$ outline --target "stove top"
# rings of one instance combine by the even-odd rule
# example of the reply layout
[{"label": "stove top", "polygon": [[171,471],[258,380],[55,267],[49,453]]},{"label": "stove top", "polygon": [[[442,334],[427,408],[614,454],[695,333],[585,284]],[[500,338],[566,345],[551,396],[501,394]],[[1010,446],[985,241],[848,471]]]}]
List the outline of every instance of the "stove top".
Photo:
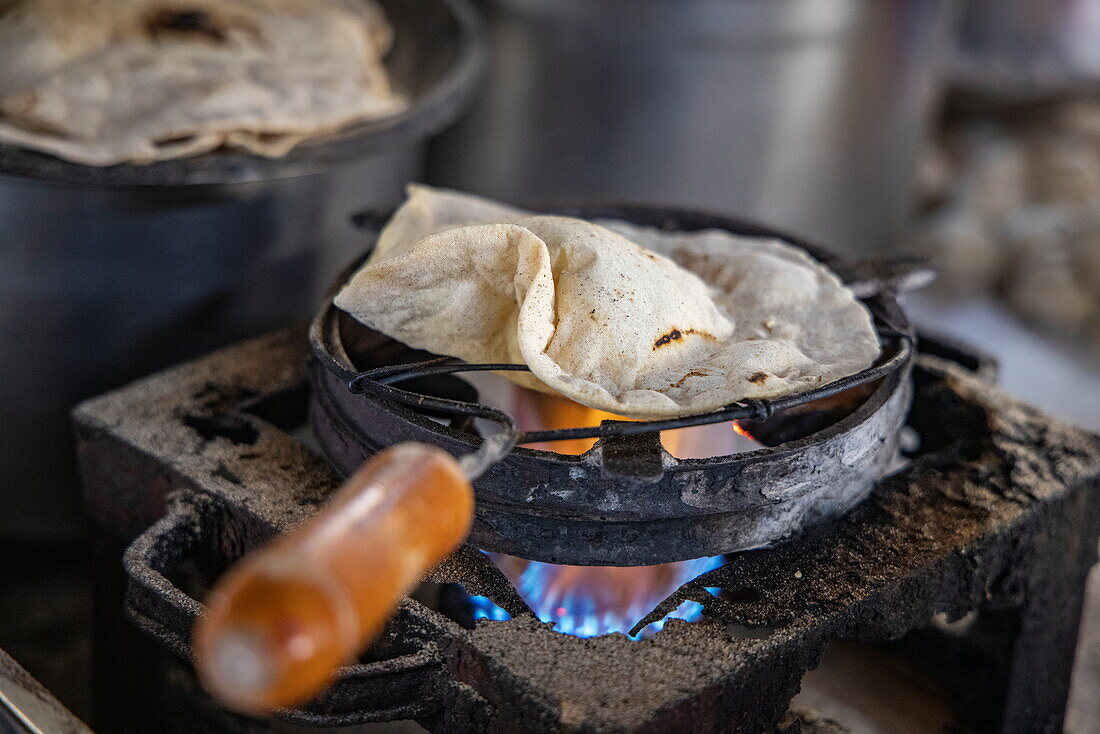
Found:
[{"label": "stove top", "polygon": [[[700,622],[669,621],[653,638],[635,642],[620,634],[584,639],[558,633],[534,617],[501,572],[478,550],[466,546],[433,573],[431,595],[405,600],[381,639],[313,706],[280,714],[298,724],[329,726],[412,718],[434,731],[760,732],[775,724],[832,635],[861,640],[888,640],[915,631],[936,641],[916,646],[920,657],[946,672],[973,670],[955,689],[963,718],[1006,732],[1060,731],[1087,570],[1094,561],[1100,522],[1100,438],[1051,419],[996,390],[979,360],[926,338],[914,364],[910,464],[885,480],[854,511],[775,548],[730,554],[723,565],[680,587],[646,618],[656,620],[688,598],[704,605]],[[98,529],[105,566],[115,565],[125,543],[124,576],[103,582],[101,639],[111,690],[144,715],[165,717],[165,730],[194,730],[197,721],[249,730],[259,724],[221,712],[199,692],[185,664],[137,660],[138,641],[122,657],[118,582],[126,578],[126,613],[135,625],[186,661],[190,629],[203,591],[218,574],[250,548],[307,516],[340,482],[305,427],[309,392],[305,330],[293,327],[165,372],[84,404],[75,411],[87,504]],[[510,621],[471,621],[464,594],[486,596],[511,615]],[[980,612],[964,634],[927,628],[935,612],[957,620],[975,609]],[[165,706],[177,694],[186,704]],[[141,698],[156,699],[146,711]]]}]

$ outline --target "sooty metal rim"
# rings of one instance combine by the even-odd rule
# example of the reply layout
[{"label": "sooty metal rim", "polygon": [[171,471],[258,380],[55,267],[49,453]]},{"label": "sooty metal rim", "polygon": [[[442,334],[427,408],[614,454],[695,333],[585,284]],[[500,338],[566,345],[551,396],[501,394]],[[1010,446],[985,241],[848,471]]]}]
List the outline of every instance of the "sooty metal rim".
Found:
[{"label": "sooty metal rim", "polygon": [[[912,332],[892,292],[866,299],[881,331],[898,334],[883,375],[848,392],[860,401],[857,406],[810,435],[747,453],[701,459],[678,459],[665,452],[652,425],[641,435],[624,435],[633,429],[604,424],[598,444],[578,457],[517,447],[474,482],[478,508],[470,543],[478,547],[542,561],[583,565],[644,565],[712,555],[771,544],[799,533],[806,526],[846,511],[865,497],[896,454],[897,437],[909,405]],[[483,441],[458,420],[445,426],[421,411],[378,396],[352,394],[347,383],[363,371],[354,361],[344,335],[369,342],[368,352],[389,352],[401,345],[341,315],[329,299],[311,324],[313,402],[311,414],[314,431],[327,457],[339,471],[347,474],[382,447],[408,439],[430,443],[461,457],[477,449]],[[827,253],[769,229],[710,214],[645,206],[554,207],[554,212],[590,218],[615,218],[639,224],[688,231],[715,227],[743,235],[780,237],[801,246],[826,263],[835,262]],[[760,425],[788,420],[783,413]]]}]

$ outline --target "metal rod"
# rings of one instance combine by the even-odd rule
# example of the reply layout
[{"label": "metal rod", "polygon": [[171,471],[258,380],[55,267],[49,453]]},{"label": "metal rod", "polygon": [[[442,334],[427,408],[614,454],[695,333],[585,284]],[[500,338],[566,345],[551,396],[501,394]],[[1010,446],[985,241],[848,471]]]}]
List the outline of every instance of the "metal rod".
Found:
[{"label": "metal rod", "polygon": [[519,433],[513,418],[503,411],[481,404],[434,397],[395,388],[391,384],[416,378],[476,371],[529,371],[529,366],[522,364],[496,363],[470,364],[451,358],[441,358],[415,363],[377,368],[360,373],[347,384],[352,392],[389,400],[414,408],[425,409],[451,414],[484,418],[499,424],[516,436],[512,444],[633,435],[744,419],[767,420],[777,411],[784,410],[831,396],[882,378],[894,371],[907,360],[913,348],[913,337],[907,333],[890,329],[891,335],[897,339],[897,349],[886,361],[856,373],[808,391],[775,399],[749,399],[712,412],[698,415],[647,421],[620,422],[616,424]]}]

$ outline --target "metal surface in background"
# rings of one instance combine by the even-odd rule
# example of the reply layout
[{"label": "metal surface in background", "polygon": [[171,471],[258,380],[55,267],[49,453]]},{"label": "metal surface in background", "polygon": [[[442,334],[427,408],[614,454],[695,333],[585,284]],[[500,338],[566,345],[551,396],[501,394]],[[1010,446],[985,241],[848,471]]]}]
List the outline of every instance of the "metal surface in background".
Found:
[{"label": "metal surface in background", "polygon": [[411,110],[387,121],[355,126],[333,136],[302,144],[283,159],[270,160],[228,151],[141,166],[87,167],[0,145],[0,345],[0,417],[0,536],[43,538],[74,535],[78,529],[78,505],[68,409],[80,399],[120,385],[143,374],[309,314],[331,276],[363,246],[349,215],[363,206],[390,205],[401,199],[404,184],[421,176],[425,139],[450,123],[467,102],[483,62],[484,46],[480,24],[466,0],[438,0],[410,5],[396,0],[384,3],[396,30],[396,46],[387,61],[396,82],[415,96]]},{"label": "metal surface in background", "polygon": [[968,89],[1012,97],[1026,97],[1076,91],[1095,92],[1100,86],[1100,0],[968,0],[960,40],[960,52],[952,72],[953,80]]},{"label": "metal surface in background", "polygon": [[799,233],[845,255],[891,244],[907,213],[916,157],[936,95],[936,71],[949,58],[959,13],[952,0],[786,0],[489,0],[493,57],[488,78],[468,116],[438,141],[428,171],[434,182],[511,201],[568,195],[679,205],[733,214]]}]

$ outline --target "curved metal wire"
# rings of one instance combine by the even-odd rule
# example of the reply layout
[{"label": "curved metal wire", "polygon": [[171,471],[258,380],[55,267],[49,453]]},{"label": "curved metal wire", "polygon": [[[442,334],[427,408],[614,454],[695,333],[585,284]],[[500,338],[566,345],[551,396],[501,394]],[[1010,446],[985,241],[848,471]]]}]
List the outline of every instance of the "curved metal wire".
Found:
[{"label": "curved metal wire", "polygon": [[[359,374],[348,383],[349,389],[356,394],[365,394],[415,408],[431,410],[452,415],[480,418],[499,424],[503,430],[484,439],[478,450],[464,456],[459,461],[469,479],[476,479],[490,466],[505,457],[520,439],[520,431],[512,416],[505,412],[482,404],[429,396],[393,387],[381,380],[373,377],[372,373],[389,371],[394,368],[385,367]],[[448,358],[441,358],[417,364],[422,365],[438,364]],[[410,378],[399,374],[389,380],[395,382]]]},{"label": "curved metal wire", "polygon": [[547,442],[586,438],[601,438],[648,433],[743,419],[766,420],[776,412],[828,397],[882,378],[899,368],[910,358],[915,341],[908,332],[888,323],[890,335],[897,338],[897,349],[888,359],[854,374],[807,391],[774,399],[749,399],[709,413],[691,416],[644,421],[623,421],[595,426],[527,432],[520,433],[514,419],[505,412],[482,404],[434,397],[395,388],[391,384],[417,378],[477,371],[530,371],[526,364],[492,363],[470,364],[454,358],[443,357],[421,362],[381,367],[359,373],[348,382],[350,392],[391,400],[410,407],[431,410],[447,414],[485,418],[501,425],[514,434],[509,449],[517,443]]}]

